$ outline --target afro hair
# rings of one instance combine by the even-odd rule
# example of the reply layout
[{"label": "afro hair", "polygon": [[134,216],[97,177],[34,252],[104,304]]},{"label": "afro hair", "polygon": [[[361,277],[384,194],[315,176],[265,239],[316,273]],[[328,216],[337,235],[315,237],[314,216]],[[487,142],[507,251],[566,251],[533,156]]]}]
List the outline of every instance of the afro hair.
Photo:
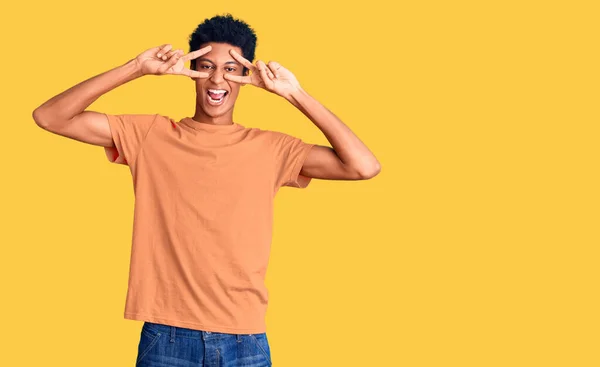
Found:
[{"label": "afro hair", "polygon": [[[239,47],[242,51],[242,56],[251,62],[254,61],[257,38],[254,30],[245,22],[239,19],[235,19],[231,14],[224,14],[215,16],[202,22],[189,37],[189,52],[197,51],[202,45],[210,42],[221,43],[227,43]],[[196,67],[195,60],[191,60],[191,69],[195,71]],[[244,66],[244,75],[248,71]]]}]

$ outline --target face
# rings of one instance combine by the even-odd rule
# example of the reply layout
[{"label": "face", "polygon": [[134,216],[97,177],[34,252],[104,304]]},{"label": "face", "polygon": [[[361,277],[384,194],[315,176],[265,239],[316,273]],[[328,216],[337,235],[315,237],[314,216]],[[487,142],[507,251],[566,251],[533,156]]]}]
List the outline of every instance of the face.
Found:
[{"label": "face", "polygon": [[195,59],[196,65],[195,71],[206,72],[211,75],[207,78],[195,78],[197,105],[198,112],[204,112],[208,117],[213,118],[222,117],[231,118],[233,113],[233,108],[240,90],[241,84],[224,79],[223,74],[239,75],[243,75],[243,66],[233,58],[229,52],[232,49],[242,55],[241,48],[224,43],[210,43],[201,45],[201,48],[209,45],[213,46],[210,52]]}]

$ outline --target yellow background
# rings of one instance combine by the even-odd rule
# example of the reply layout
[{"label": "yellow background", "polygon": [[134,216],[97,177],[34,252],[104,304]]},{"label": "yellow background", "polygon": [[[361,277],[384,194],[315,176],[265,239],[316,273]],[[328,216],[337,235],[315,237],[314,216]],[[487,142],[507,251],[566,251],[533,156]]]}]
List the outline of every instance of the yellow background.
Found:
[{"label": "yellow background", "polygon": [[[383,172],[370,181],[313,181],[307,190],[284,188],[277,197],[273,248],[267,277],[270,299],[266,325],[275,366],[600,366],[599,301],[599,106],[598,7],[591,1],[498,1],[330,2],[322,1],[290,2],[232,2],[26,1],[2,5],[2,170],[1,190],[2,366],[134,366],[141,323],[123,319],[134,203],[128,167],[109,164],[102,149],[48,133],[35,125],[30,113],[41,103],[77,83],[126,62],[148,48],[168,42],[187,51],[187,37],[202,19],[228,11],[250,23],[258,33],[257,57],[277,61],[292,70],[306,90],[337,114],[379,158]],[[111,113],[159,113],[178,118],[194,114],[194,84],[185,77],[163,76],[138,79],[101,96],[89,109]],[[292,105],[274,95],[247,85],[240,94],[234,119],[244,125],[282,131],[316,144],[329,144],[321,132]]]}]

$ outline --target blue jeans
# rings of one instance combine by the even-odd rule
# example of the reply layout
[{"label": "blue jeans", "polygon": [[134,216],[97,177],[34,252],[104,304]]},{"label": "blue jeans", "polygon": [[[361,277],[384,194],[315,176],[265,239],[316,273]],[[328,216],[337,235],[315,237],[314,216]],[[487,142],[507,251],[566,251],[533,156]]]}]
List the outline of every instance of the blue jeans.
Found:
[{"label": "blue jeans", "polygon": [[266,333],[250,334],[233,334],[204,331],[148,322],[145,321],[142,327],[136,363],[136,367],[166,367],[170,366],[185,367],[267,367],[272,366],[269,344]]}]

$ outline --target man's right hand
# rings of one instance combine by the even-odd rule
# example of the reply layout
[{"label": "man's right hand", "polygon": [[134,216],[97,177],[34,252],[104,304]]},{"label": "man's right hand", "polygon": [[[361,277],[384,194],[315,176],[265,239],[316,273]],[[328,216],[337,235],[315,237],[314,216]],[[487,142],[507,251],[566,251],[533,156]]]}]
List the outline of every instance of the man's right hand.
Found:
[{"label": "man's right hand", "polygon": [[161,46],[155,47],[145,51],[136,57],[135,59],[141,71],[142,75],[163,75],[167,74],[182,75],[192,78],[206,78],[210,75],[205,72],[200,72],[186,68],[184,63],[188,61],[199,57],[209,52],[212,48],[208,46],[190,53],[183,55],[183,50],[171,50],[172,44],[166,44]]},{"label": "man's right hand", "polygon": [[34,110],[32,116],[37,125],[56,134],[91,144],[107,147],[115,147],[106,113],[85,110],[90,104],[102,95],[119,86],[143,75],[161,75],[168,74],[183,75],[193,78],[204,78],[209,77],[208,73],[195,71],[184,67],[184,62],[194,59],[209,52],[212,48],[209,46],[182,56],[184,51],[178,50],[171,51],[171,45],[167,44],[150,49],[124,64],[88,79],[72,87],[53,97]]}]

